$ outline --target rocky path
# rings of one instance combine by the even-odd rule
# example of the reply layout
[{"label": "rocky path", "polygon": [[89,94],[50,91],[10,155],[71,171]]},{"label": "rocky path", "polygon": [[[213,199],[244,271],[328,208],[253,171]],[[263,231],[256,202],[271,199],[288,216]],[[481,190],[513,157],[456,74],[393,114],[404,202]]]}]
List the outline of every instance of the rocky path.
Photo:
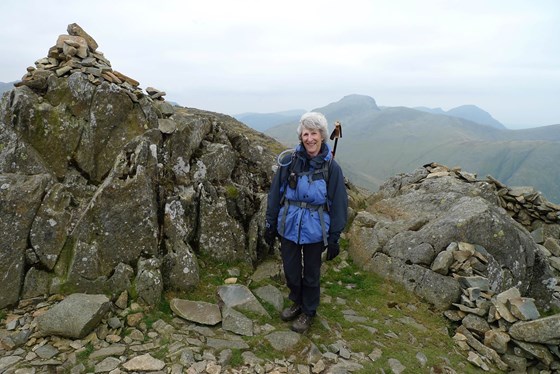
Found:
[{"label": "rocky path", "polygon": [[[341,310],[343,318],[370,335],[372,343],[366,351],[353,351],[338,329],[332,327],[337,323],[318,314],[310,331],[303,335],[290,331],[289,324],[279,321],[277,315],[259,315],[258,309],[270,314],[264,309],[255,308],[254,300],[262,308],[261,301],[269,306],[267,311],[281,309],[277,299],[282,292],[270,284],[252,291],[259,297],[249,301],[243,285],[226,285],[218,287],[217,294],[221,295],[221,300],[213,306],[221,305],[221,322],[209,321],[214,318],[209,311],[195,316],[200,306],[190,305],[190,309],[184,304],[171,300],[172,313],[150,311],[130,300],[125,292],[112,302],[107,299],[86,311],[85,306],[93,296],[77,294],[64,298],[60,295],[22,300],[16,309],[5,310],[0,330],[0,373],[28,374],[49,373],[178,373],[338,373],[365,372],[371,363],[382,358],[386,360],[392,373],[405,372],[405,366],[399,360],[389,357],[384,347],[376,338],[381,334],[375,326],[379,321],[372,321],[353,310],[344,299],[325,296],[322,303],[333,304]],[[418,370],[429,372],[426,355],[419,351],[414,360]],[[412,318],[402,318],[399,323],[409,325],[411,330],[427,329]],[[321,335],[314,332],[325,329],[334,337],[330,343],[322,343]],[[446,373],[456,372],[451,367],[445,366]],[[83,337],[61,337],[71,335],[83,333]],[[235,305],[242,313],[232,309],[227,304]],[[270,354],[262,355],[264,345]],[[99,312],[109,304],[107,313]],[[76,315],[77,311],[82,315],[81,322]],[[402,338],[393,333],[393,339]],[[46,333],[58,330],[58,334]]]}]

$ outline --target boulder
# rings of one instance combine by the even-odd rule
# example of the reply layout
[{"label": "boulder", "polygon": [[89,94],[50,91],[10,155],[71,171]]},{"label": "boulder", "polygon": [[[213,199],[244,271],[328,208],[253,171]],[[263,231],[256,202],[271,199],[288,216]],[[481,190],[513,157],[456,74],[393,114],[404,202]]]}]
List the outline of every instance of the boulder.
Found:
[{"label": "boulder", "polygon": [[47,335],[56,335],[76,339],[81,339],[90,333],[99,323],[109,310],[111,306],[110,300],[104,295],[72,294],[37,318],[37,327],[40,332]]},{"label": "boulder", "polygon": [[179,299],[175,298],[170,301],[170,307],[172,311],[180,317],[189,321],[195,322],[200,324],[213,326],[221,322],[221,313],[218,305],[200,301],[195,301]]},{"label": "boulder", "polygon": [[512,338],[518,340],[526,342],[546,344],[560,344],[560,315],[557,314],[552,316],[542,318],[530,321],[521,321],[514,324],[510,327],[509,332]]},{"label": "boulder", "polygon": [[[27,176],[16,174],[0,174],[0,238],[0,282],[2,286],[0,293],[0,309],[15,303],[19,300],[19,294],[25,275],[25,253],[27,246],[28,234],[31,229],[34,218],[38,210],[47,187],[51,180],[50,176],[43,174]],[[25,199],[20,198],[24,195]]]},{"label": "boulder", "polygon": [[[389,179],[371,199],[373,203],[368,209],[371,219],[356,219],[350,231],[350,243],[349,252],[356,263],[361,263],[365,268],[404,284],[416,293],[422,290],[426,291],[423,280],[432,265],[435,258],[453,242],[462,243],[453,253],[465,253],[456,271],[484,271],[491,290],[499,292],[516,285],[523,294],[531,295],[541,307],[547,308],[550,304],[552,294],[547,286],[553,278],[547,262],[528,231],[508,215],[499,205],[494,185],[486,182],[469,182],[448,172],[428,179],[425,173],[420,170],[412,173],[399,175]],[[435,266],[439,273],[445,273],[445,265],[440,257]],[[440,302],[433,296],[429,302],[436,302],[442,307],[456,301],[449,299],[445,302]],[[447,296],[458,295],[456,284]],[[420,266],[423,270],[410,271],[413,265]],[[450,282],[446,281],[435,287],[439,289]],[[478,253],[477,248],[485,248],[485,254]]]},{"label": "boulder", "polygon": [[393,258],[382,253],[377,253],[366,268],[391,280],[403,284],[407,290],[416,294],[430,302],[438,309],[444,310],[449,308],[452,304],[458,300],[461,294],[461,289],[458,282],[454,279],[434,272],[418,265],[409,265],[399,259]]}]

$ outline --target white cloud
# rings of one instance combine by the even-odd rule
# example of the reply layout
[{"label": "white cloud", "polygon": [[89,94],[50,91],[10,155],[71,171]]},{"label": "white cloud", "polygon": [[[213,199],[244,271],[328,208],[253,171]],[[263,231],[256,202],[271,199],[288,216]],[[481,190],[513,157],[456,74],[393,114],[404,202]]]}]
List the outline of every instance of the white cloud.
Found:
[{"label": "white cloud", "polygon": [[0,2],[0,11],[4,20],[0,27],[0,82],[19,79],[36,59],[44,56],[69,23],[76,22],[94,37],[114,68],[140,81],[143,87],[152,86],[165,90],[169,98],[185,105],[232,114],[247,111],[264,112],[299,108],[310,109],[328,104],[348,94],[357,93],[373,96],[380,105],[440,106],[446,109],[465,104],[476,104],[503,122],[542,125],[560,123],[560,108],[551,104],[560,92],[560,50],[558,46],[560,3],[554,0],[527,1],[428,1],[318,0],[270,2],[252,0],[162,1],[115,1],[99,0],[95,2],[60,0],[48,8],[42,1],[20,0],[16,2]]}]

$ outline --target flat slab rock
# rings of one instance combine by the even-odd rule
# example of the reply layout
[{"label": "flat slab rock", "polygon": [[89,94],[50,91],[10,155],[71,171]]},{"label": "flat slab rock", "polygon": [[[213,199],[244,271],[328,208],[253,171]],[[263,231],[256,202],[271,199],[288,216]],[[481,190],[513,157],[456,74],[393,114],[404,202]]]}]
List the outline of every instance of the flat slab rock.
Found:
[{"label": "flat slab rock", "polygon": [[182,299],[171,299],[170,306],[173,312],[183,319],[205,325],[213,326],[221,322],[222,318],[220,310],[218,305],[206,302],[186,300]]}]

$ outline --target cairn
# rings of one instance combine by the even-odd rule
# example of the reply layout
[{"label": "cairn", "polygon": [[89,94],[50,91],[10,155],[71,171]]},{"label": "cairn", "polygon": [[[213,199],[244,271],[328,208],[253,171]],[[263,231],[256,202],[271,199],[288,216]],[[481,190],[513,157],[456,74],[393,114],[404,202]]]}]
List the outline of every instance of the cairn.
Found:
[{"label": "cairn", "polygon": [[[531,370],[549,370],[556,371],[560,369],[560,314],[542,318],[532,298],[522,296],[518,288],[513,287],[500,293],[493,292],[487,274],[489,254],[485,248],[479,245],[461,242],[452,242],[444,251],[440,252],[431,265],[431,271],[457,279],[462,289],[461,299],[452,308],[444,312],[445,317],[458,325],[454,338],[458,347],[466,352],[468,361],[486,371],[494,366],[503,371],[518,372],[531,372]],[[433,178],[451,176],[464,180],[470,183],[485,182],[490,184],[496,195],[500,206],[506,210],[510,216],[529,230],[548,260],[551,268],[557,273],[560,268],[560,252],[548,250],[542,234],[539,235],[539,223],[558,224],[560,207],[548,201],[531,187],[508,187],[488,175],[486,182],[477,180],[476,175],[453,168],[433,163],[424,166],[429,173],[426,178]],[[560,300],[560,286],[550,285],[555,299]]]},{"label": "cairn", "polygon": [[450,168],[436,163],[432,163],[424,166],[426,170],[430,173],[427,178],[439,177],[448,175],[465,180],[470,183],[481,182],[489,183],[495,187],[498,200],[501,207],[505,209],[512,218],[527,228],[531,228],[535,222],[543,222],[549,224],[560,223],[560,205],[550,202],[532,187],[508,187],[491,176],[487,176],[485,180],[478,180],[476,174],[470,173],[463,171],[459,168]]},{"label": "cairn", "polygon": [[20,81],[13,84],[17,87],[25,85],[35,90],[44,91],[48,84],[48,77],[54,74],[58,77],[65,77],[77,73],[85,74],[91,83],[98,85],[105,81],[118,85],[129,95],[133,102],[137,102],[145,96],[152,100],[164,100],[165,92],[151,87],[146,88],[146,95],[142,90],[138,81],[124,74],[113,69],[109,60],[105,58],[103,53],[97,50],[99,44],[75,22],[67,26],[68,34],[59,36],[55,45],[49,49],[48,56],[35,61],[35,67],[31,66],[27,68],[27,72]]}]

